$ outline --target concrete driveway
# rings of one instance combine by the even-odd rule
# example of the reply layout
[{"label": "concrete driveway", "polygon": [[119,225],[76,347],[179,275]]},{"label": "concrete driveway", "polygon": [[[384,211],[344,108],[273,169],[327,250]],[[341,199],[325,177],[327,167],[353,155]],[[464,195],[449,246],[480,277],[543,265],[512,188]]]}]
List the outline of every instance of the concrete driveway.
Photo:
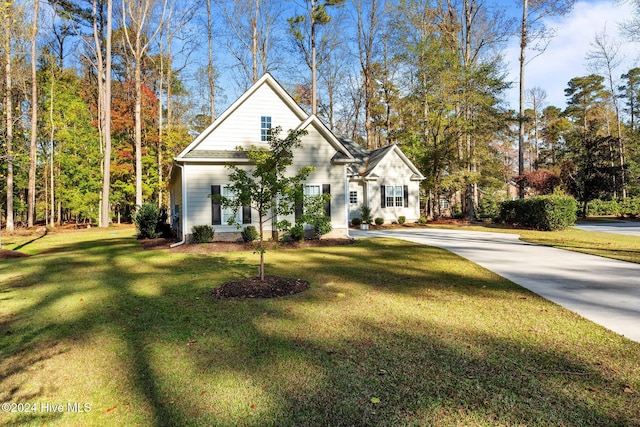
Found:
[{"label": "concrete driveway", "polygon": [[350,231],[352,237],[391,237],[446,249],[478,264],[586,318],[640,343],[640,264],[630,263],[522,242],[517,235],[500,233],[437,229],[395,229],[389,230]]},{"label": "concrete driveway", "polygon": [[615,221],[617,222],[605,223],[585,223],[574,226],[574,228],[587,231],[611,233],[616,234],[622,234],[640,236],[640,222],[624,221]]}]

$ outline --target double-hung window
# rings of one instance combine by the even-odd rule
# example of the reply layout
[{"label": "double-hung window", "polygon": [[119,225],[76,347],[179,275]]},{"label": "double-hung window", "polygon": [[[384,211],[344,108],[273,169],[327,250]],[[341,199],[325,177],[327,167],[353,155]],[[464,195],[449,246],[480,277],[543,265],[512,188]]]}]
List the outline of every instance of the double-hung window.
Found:
[{"label": "double-hung window", "polygon": [[[230,208],[222,208],[222,224],[228,224],[229,220],[232,219],[232,221],[239,224],[243,222],[242,219],[242,209],[238,209],[234,214],[234,209]],[[235,193],[227,186],[222,186],[222,196],[228,199],[234,200],[236,197]]]},{"label": "double-hung window", "polygon": [[322,194],[321,187],[322,186],[318,185],[312,184],[314,185],[305,185],[304,189],[304,193],[305,197],[307,197],[318,196]]},{"label": "double-hung window", "polygon": [[271,139],[271,133],[272,123],[271,116],[261,116],[261,141],[264,142],[269,142]]},{"label": "double-hung window", "polygon": [[385,189],[385,195],[386,199],[385,201],[386,207],[403,207],[404,199],[403,186],[391,186],[387,185]]}]

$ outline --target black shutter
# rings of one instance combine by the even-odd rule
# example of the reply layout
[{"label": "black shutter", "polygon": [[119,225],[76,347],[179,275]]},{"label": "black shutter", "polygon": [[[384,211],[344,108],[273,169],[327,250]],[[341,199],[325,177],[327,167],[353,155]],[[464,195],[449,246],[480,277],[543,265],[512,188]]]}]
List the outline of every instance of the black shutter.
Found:
[{"label": "black shutter", "polygon": [[302,185],[298,186],[298,191],[296,195],[295,206],[295,217],[296,223],[299,219],[303,214],[303,204],[304,194]]},{"label": "black shutter", "polygon": [[386,188],[383,184],[380,188],[381,190],[381,208],[385,208],[386,206]]},{"label": "black shutter", "polygon": [[405,185],[403,187],[404,206],[406,208],[410,207],[409,206],[408,197],[408,187],[409,186]]},{"label": "black shutter", "polygon": [[219,196],[221,192],[221,185],[211,185],[211,197],[212,219],[212,225],[221,225],[222,216],[221,213],[221,205],[219,200],[214,196]]},{"label": "black shutter", "polygon": [[252,220],[251,215],[251,207],[249,206],[243,206],[242,209],[242,223],[245,224],[251,224]]},{"label": "black shutter", "polygon": [[[325,213],[327,217],[331,218],[331,198],[329,197],[324,207]],[[326,194],[331,195],[330,190],[330,184],[323,184],[322,187],[322,191],[323,195]]]}]

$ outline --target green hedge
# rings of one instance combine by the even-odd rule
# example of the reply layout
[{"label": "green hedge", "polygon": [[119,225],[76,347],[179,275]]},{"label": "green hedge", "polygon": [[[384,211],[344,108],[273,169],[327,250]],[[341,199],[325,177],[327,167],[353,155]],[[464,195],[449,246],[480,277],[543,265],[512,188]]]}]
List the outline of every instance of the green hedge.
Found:
[{"label": "green hedge", "polygon": [[500,210],[499,220],[508,224],[519,225],[524,227],[547,231],[564,229],[575,224],[577,217],[577,203],[572,197],[557,195],[541,196],[525,199],[521,199],[503,202]]},{"label": "green hedge", "polygon": [[596,216],[607,215],[620,215],[620,205],[617,200],[610,200],[606,201],[598,199],[594,199],[588,203],[588,215]]},{"label": "green hedge", "polygon": [[613,200],[605,201],[598,199],[593,200],[588,203],[588,214],[593,216],[610,215],[632,218],[640,217],[640,197],[635,197],[633,198],[628,198],[621,200]]}]

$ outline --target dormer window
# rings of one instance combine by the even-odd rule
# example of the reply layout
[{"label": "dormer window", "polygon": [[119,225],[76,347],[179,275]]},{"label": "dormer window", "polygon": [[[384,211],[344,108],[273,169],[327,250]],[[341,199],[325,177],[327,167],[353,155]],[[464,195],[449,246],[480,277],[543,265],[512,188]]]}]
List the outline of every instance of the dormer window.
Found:
[{"label": "dormer window", "polygon": [[271,131],[272,125],[271,116],[261,116],[261,141],[263,142],[267,142],[271,140]]}]

